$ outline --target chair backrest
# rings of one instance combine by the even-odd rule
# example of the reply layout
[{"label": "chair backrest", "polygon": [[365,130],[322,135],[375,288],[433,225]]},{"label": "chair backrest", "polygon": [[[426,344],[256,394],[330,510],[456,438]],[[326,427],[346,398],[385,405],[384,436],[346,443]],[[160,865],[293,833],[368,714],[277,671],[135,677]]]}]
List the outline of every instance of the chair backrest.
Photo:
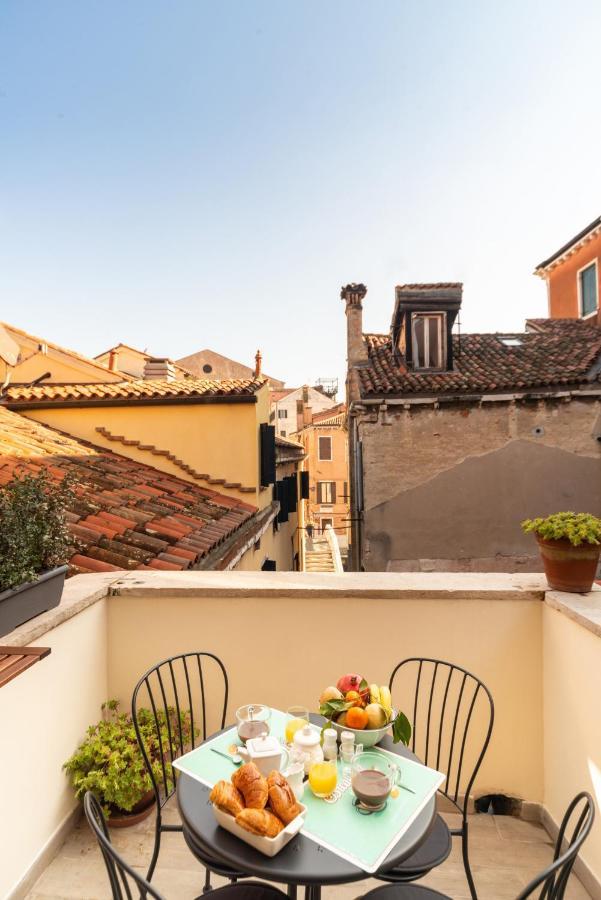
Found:
[{"label": "chair backrest", "polygon": [[[568,880],[580,849],[591,829],[595,813],[594,803],[589,793],[581,792],[570,803],[562,821],[555,847],[553,863],[531,881],[516,900],[522,900],[533,896],[535,891],[540,887],[539,900],[562,900]],[[570,836],[566,833],[574,822]]]},{"label": "chair backrest", "polygon": [[401,682],[396,697],[399,706],[410,719],[412,728],[410,747],[423,763],[445,773],[446,777],[440,790],[460,811],[465,817],[471,789],[489,744],[494,720],[494,703],[489,690],[477,677],[461,667],[445,661],[428,658],[408,658],[399,663],[392,672],[389,685],[392,694],[396,679]]},{"label": "chair backrest", "polygon": [[227,711],[229,685],[225,667],[218,657],[208,652],[191,652],[174,656],[155,664],[139,679],[132,696],[132,717],[139,745],[142,751],[158,804],[162,806],[175,791],[176,773],[172,765],[174,760],[206,739],[211,733],[224,727]]},{"label": "chair backrest", "polygon": [[136,896],[145,900],[149,897],[155,900],[164,900],[163,896],[154,889],[147,881],[125,862],[112,845],[102,809],[98,801],[92,792],[88,791],[84,798],[84,809],[87,820],[99,844],[107,870],[111,887],[113,900],[133,900]]}]

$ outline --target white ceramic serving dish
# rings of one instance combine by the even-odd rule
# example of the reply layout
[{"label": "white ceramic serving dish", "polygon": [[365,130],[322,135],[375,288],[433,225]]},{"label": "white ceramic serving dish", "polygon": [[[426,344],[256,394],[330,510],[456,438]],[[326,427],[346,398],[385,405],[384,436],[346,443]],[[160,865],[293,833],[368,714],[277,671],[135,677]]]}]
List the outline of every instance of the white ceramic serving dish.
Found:
[{"label": "white ceramic serving dish", "polygon": [[372,747],[381,741],[388,731],[391,729],[392,723],[396,717],[397,711],[393,709],[391,722],[385,726],[377,729],[356,729],[346,726],[340,726],[333,720],[330,725],[336,730],[339,741],[343,732],[346,731],[353,733],[355,737],[355,746],[362,744],[364,749]]},{"label": "white ceramic serving dish", "polygon": [[300,831],[303,826],[306,813],[306,806],[300,803],[301,813],[293,820],[274,838],[256,835],[244,829],[237,824],[233,816],[214,805],[212,810],[219,825],[265,855],[271,857],[275,856]]}]

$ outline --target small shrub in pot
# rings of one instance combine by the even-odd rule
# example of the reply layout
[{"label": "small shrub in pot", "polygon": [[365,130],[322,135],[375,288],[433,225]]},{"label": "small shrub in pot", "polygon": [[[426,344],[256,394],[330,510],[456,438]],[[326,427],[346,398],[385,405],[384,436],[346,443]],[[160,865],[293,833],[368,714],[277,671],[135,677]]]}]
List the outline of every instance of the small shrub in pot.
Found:
[{"label": "small shrub in pot", "polygon": [[583,593],[590,591],[596,575],[601,549],[601,519],[589,513],[576,513],[568,511],[556,513],[544,518],[528,519],[521,523],[525,533],[534,533],[538,543],[548,583],[552,589],[570,592]]}]

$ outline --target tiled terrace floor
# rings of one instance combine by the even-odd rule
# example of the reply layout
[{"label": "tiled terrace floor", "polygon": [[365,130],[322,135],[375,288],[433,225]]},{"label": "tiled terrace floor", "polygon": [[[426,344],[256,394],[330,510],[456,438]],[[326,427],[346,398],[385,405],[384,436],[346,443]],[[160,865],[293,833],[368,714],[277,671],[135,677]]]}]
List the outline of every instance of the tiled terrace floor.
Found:
[{"label": "tiled terrace floor", "polygon": [[[505,817],[477,815],[472,817],[470,842],[473,871],[480,900],[513,900],[528,881],[552,859],[550,838],[540,825]],[[84,819],[72,832],[54,860],[42,875],[28,896],[28,900],[104,900],[110,897],[106,872],[97,847]],[[205,872],[192,856],[180,833],[163,835],[159,862],[153,882],[168,900],[191,900],[201,894]],[[151,856],[153,819],[149,819],[137,826],[112,832],[112,840],[129,862],[142,871],[147,867]],[[455,838],[453,851],[446,863],[421,882],[445,893],[455,900],[470,900],[461,860],[460,843]],[[354,884],[323,889],[323,900],[352,900],[377,883],[371,879]],[[573,874],[566,895],[567,900],[587,900],[589,895]],[[448,824],[457,824],[459,817],[445,814]],[[169,810],[170,821],[177,821],[177,810]],[[214,887],[223,882],[219,878],[213,878]]]}]

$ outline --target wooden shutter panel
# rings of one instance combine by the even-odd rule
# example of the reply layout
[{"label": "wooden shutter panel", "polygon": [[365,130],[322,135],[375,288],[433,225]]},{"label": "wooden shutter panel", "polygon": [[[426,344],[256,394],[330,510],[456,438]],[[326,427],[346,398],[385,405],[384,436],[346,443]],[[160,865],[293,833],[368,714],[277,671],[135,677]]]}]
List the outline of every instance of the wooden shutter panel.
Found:
[{"label": "wooden shutter panel", "polygon": [[331,502],[334,503],[336,502],[336,482],[331,482]]},{"label": "wooden shutter panel", "polygon": [[303,471],[300,473],[301,485],[300,483],[301,491],[301,499],[305,500],[309,500],[309,471]]},{"label": "wooden shutter panel", "polygon": [[261,486],[267,486],[275,483],[276,477],[275,431],[275,426],[264,423],[260,424],[260,480]]}]

